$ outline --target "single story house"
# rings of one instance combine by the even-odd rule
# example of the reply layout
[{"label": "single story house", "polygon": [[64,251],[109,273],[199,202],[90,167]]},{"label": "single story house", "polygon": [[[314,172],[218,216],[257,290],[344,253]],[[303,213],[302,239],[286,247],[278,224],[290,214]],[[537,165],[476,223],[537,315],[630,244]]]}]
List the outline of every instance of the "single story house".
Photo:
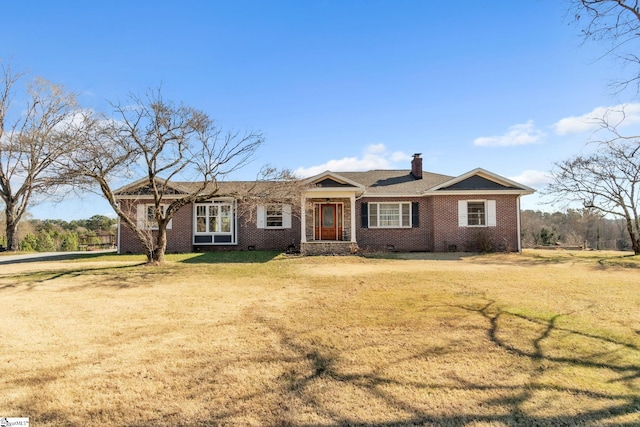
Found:
[{"label": "single story house", "polygon": [[[534,193],[533,189],[486,170],[478,168],[458,176],[452,176],[423,172],[421,154],[414,154],[409,170],[373,170],[365,172],[325,172],[302,181],[298,192],[292,191],[289,198],[280,202],[260,202],[260,192],[251,200],[240,196],[242,190],[257,184],[245,182],[224,182],[219,184],[219,191],[213,199],[184,206],[174,216],[167,230],[167,252],[181,252],[227,250],[285,250],[295,248],[304,254],[351,253],[358,251],[481,251],[486,250],[521,251],[520,214],[520,196]],[[151,197],[145,194],[145,181],[139,181],[122,188],[116,192],[119,202],[129,204],[139,226],[153,216]],[[124,223],[118,225],[118,252],[123,253],[138,253],[142,250],[134,235]],[[172,183],[167,199],[189,192],[194,183]],[[269,183],[262,182],[262,193],[268,192]]]}]

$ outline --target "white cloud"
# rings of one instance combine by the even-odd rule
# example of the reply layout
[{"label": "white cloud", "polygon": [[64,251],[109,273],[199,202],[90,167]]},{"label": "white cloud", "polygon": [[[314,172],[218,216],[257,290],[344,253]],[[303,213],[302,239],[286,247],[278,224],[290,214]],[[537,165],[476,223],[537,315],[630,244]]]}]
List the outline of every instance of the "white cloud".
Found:
[{"label": "white cloud", "polygon": [[513,177],[509,177],[509,179],[521,184],[531,187],[538,188],[546,185],[552,182],[552,177],[550,173],[542,171],[534,170],[524,170],[520,175]]},{"label": "white cloud", "polygon": [[613,126],[622,126],[629,125],[640,122],[640,103],[629,103],[606,107],[598,107],[589,112],[579,116],[572,116],[561,119],[552,126],[558,135],[574,134],[599,130],[603,121]]},{"label": "white cloud", "polygon": [[361,157],[344,157],[340,159],[334,159],[322,164],[308,167],[299,167],[294,171],[296,176],[305,177],[313,176],[328,170],[337,172],[344,171],[363,171],[375,169],[392,169],[396,167],[395,163],[403,163],[399,168],[409,169],[411,156],[410,156],[401,151],[390,153],[384,144],[374,144],[366,147]]},{"label": "white cloud", "polygon": [[538,129],[537,130],[532,119],[526,122],[527,123],[513,125],[502,135],[476,138],[473,143],[478,146],[509,146],[526,145],[538,143],[546,134]]},{"label": "white cloud", "polygon": [[396,151],[391,154],[390,159],[393,162],[410,162],[410,161],[412,157],[401,151]]},{"label": "white cloud", "polygon": [[386,151],[386,148],[384,144],[380,143],[378,144],[373,144],[368,146],[367,149],[368,152],[373,154],[376,153],[382,153]]}]

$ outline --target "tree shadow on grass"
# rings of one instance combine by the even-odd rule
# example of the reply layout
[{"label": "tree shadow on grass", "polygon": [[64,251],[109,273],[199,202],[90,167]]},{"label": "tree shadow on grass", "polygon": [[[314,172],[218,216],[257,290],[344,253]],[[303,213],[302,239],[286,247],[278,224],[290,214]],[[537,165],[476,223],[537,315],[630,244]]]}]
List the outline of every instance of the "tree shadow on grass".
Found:
[{"label": "tree shadow on grass", "polygon": [[[188,427],[228,425],[240,425],[241,421],[253,420],[253,424],[276,426],[370,426],[374,427],[507,425],[538,426],[608,425],[638,425],[640,421],[640,353],[636,344],[562,326],[562,314],[543,319],[502,310],[492,301],[472,306],[450,306],[454,313],[469,315],[477,320],[481,345],[489,347],[494,354],[514,356],[527,378],[525,382],[491,381],[474,380],[460,371],[450,373],[448,381],[435,380],[426,375],[393,375],[393,368],[417,366],[437,356],[444,360],[459,358],[454,339],[447,345],[407,345],[377,357],[369,367],[344,368],[348,351],[332,342],[321,343],[304,333],[305,329],[270,317],[269,311],[259,306],[249,307],[243,316],[229,324],[232,329],[241,326],[256,336],[266,337],[269,344],[239,353],[238,357],[220,360],[212,354],[210,358],[193,363],[177,349],[168,349],[167,358],[181,357],[180,381],[192,384],[195,397],[208,407],[209,415],[196,421],[187,420],[173,408],[155,407],[156,418],[125,424],[139,427],[179,425]],[[43,408],[29,415],[41,424],[73,425],[74,408],[53,409],[27,400],[21,409]],[[605,371],[617,387],[590,389],[563,374],[568,381],[552,381],[553,376],[574,368],[594,374]],[[274,365],[282,368],[279,374],[247,390],[219,377],[226,370],[244,375],[243,381],[250,382],[261,368]],[[114,357],[124,341],[145,339],[144,331],[133,328],[122,336],[107,337],[104,343],[105,357]],[[582,339],[595,350],[589,353],[579,349],[559,354],[553,346],[554,340]],[[444,411],[425,399],[424,395],[438,395],[442,402],[456,408],[464,393],[476,392],[474,404]],[[540,402],[540,395],[577,404],[541,413],[534,410],[554,402]],[[364,339],[349,349],[369,355],[381,343]],[[300,412],[311,413],[322,421],[300,421]],[[365,412],[351,413],[341,400],[351,399],[353,407]],[[320,325],[323,333],[353,333]],[[158,332],[160,337],[167,333],[167,343],[174,343],[172,330]],[[105,424],[118,424],[118,419],[104,415]],[[379,408],[388,408],[402,415],[390,415]],[[37,385],[37,375],[29,375],[26,379]],[[150,395],[143,398],[151,402],[160,396]],[[103,408],[95,407],[90,410],[98,415]],[[55,380],[54,376],[43,378],[46,383]],[[64,366],[59,375],[63,376],[68,368]]]},{"label": "tree shadow on grass", "polygon": [[265,263],[273,260],[284,252],[278,251],[220,251],[218,252],[202,252],[179,262],[189,264],[207,264],[230,263]]},{"label": "tree shadow on grass", "polygon": [[[477,423],[534,426],[558,426],[614,424],[619,425],[637,425],[640,421],[640,388],[637,382],[640,377],[640,351],[636,345],[591,333],[586,333],[558,326],[558,322],[562,315],[557,315],[546,321],[508,313],[494,308],[492,302],[481,308],[457,307],[480,315],[488,321],[487,337],[497,352],[507,352],[530,364],[527,383],[522,385],[476,383],[458,375],[453,375],[454,384],[445,384],[424,380],[409,380],[390,376],[384,371],[394,364],[418,362],[437,353],[456,358],[455,349],[418,349],[409,357],[395,360],[364,373],[345,373],[339,366],[343,355],[337,350],[302,341],[296,332],[258,316],[253,319],[279,337],[280,347],[296,355],[306,369],[299,368],[281,375],[279,379],[282,396],[303,400],[305,405],[331,422],[317,425],[356,426],[395,426],[428,425],[465,426]],[[473,391],[490,391],[484,401],[479,402],[480,407],[496,407],[496,412],[481,410],[449,415],[430,410],[412,398],[411,389],[449,394]],[[316,392],[319,382],[332,385],[334,390],[351,390],[362,398],[361,406],[394,408],[405,415],[393,419],[381,414],[380,422],[364,420],[358,416],[346,415],[344,409],[332,406],[331,399],[320,399]],[[546,375],[553,371],[558,372],[575,368],[594,374],[604,371],[615,378],[603,382],[619,384],[615,391],[592,390],[580,385],[580,381],[560,383],[550,382]],[[557,338],[558,334],[588,341],[609,349],[609,357],[595,348],[593,354],[575,353],[555,355],[547,347],[547,341]],[[596,401],[592,406],[584,402],[582,407],[567,407],[565,412],[558,408],[542,414],[531,408],[539,408],[541,396],[559,396],[570,401]],[[522,342],[518,330],[502,324],[506,316],[514,316],[522,321],[535,323],[537,332]],[[278,425],[315,425],[297,423],[282,413]],[[406,394],[392,393],[390,389],[406,388]],[[632,417],[629,422],[621,422],[617,417]],[[625,357],[615,357],[617,351],[625,352]],[[215,419],[223,424],[225,419]],[[490,397],[496,393],[501,397]]]},{"label": "tree shadow on grass", "polygon": [[29,291],[58,279],[73,279],[80,278],[84,276],[91,276],[91,282],[86,284],[65,286],[62,290],[80,290],[88,288],[106,287],[110,288],[121,289],[143,286],[148,286],[146,279],[151,275],[161,275],[162,272],[151,269],[144,271],[139,270],[132,274],[132,270],[143,265],[144,264],[97,267],[87,267],[67,269],[34,271],[22,273],[12,274],[4,277],[0,277],[0,281],[11,281],[11,283],[0,284],[0,292],[4,290],[18,290]]}]

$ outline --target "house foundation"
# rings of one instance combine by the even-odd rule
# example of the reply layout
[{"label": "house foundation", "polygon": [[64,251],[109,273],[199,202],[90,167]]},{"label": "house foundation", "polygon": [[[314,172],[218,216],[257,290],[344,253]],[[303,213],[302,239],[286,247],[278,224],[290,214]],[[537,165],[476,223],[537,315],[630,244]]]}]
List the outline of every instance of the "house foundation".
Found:
[{"label": "house foundation", "polygon": [[315,241],[311,242],[307,242],[301,243],[300,249],[302,255],[346,255],[358,253],[358,248],[357,244],[350,242],[320,241]]}]

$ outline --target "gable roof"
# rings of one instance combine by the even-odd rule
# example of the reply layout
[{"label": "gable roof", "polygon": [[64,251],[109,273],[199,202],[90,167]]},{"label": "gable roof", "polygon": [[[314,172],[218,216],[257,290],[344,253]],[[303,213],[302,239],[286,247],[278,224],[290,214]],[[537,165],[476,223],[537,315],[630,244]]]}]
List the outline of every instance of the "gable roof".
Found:
[{"label": "gable roof", "polygon": [[[370,197],[411,197],[441,194],[471,194],[475,193],[494,194],[532,194],[536,190],[481,168],[477,168],[457,177],[427,172],[423,172],[423,179],[416,179],[409,170],[373,170],[361,172],[335,172],[327,171],[301,181],[309,187],[306,192],[351,192]],[[217,188],[216,197],[231,197],[251,193],[258,196],[269,191],[275,183],[268,181],[224,181],[209,184],[202,193],[206,193]],[[167,197],[184,195],[197,191],[201,184],[197,182],[169,182],[157,178],[158,185],[166,185],[169,190],[165,195]],[[148,180],[144,178],[121,188],[115,191],[116,197],[123,198],[148,195]]]},{"label": "gable roof", "polygon": [[532,194],[535,190],[504,177],[481,168],[477,168],[457,177],[429,172],[423,172],[422,179],[417,179],[411,174],[411,170],[374,170],[359,172],[332,172],[328,171],[308,179],[308,182],[318,184],[323,187],[343,188],[348,186],[363,188],[365,196],[373,197],[398,196],[411,197],[446,193],[450,194],[465,194],[481,192],[486,193],[519,194]]},{"label": "gable roof", "polygon": [[[157,185],[166,185],[168,190],[162,197],[168,199],[177,198],[192,194],[208,194],[213,193],[212,198],[240,198],[248,196],[253,196],[262,197],[275,191],[278,196],[286,197],[283,194],[283,188],[287,183],[271,181],[223,181],[209,182],[203,190],[201,182],[181,181],[168,181],[160,178],[156,178]],[[144,178],[113,191],[117,199],[133,199],[137,198],[146,199],[150,198],[152,194],[150,190],[147,178]]]},{"label": "gable roof", "polygon": [[311,177],[304,180],[304,183],[312,185],[316,187],[331,188],[346,188],[351,187],[353,188],[364,189],[362,184],[346,177],[343,173],[339,173],[328,171],[326,171]]},{"label": "gable roof", "polygon": [[[148,190],[150,186],[148,178],[143,178],[114,190],[115,197],[130,196],[136,196],[150,194]],[[167,191],[166,192],[167,195],[178,194],[188,194],[188,189],[183,186],[182,183],[174,182],[159,178],[153,178],[157,186],[166,186]]]},{"label": "gable roof", "polygon": [[481,192],[486,193],[501,192],[499,193],[525,194],[533,194],[535,190],[527,186],[518,183],[507,178],[480,168],[476,168],[466,173],[435,186],[428,191],[428,193],[442,193],[446,192],[450,194],[457,193]]}]

